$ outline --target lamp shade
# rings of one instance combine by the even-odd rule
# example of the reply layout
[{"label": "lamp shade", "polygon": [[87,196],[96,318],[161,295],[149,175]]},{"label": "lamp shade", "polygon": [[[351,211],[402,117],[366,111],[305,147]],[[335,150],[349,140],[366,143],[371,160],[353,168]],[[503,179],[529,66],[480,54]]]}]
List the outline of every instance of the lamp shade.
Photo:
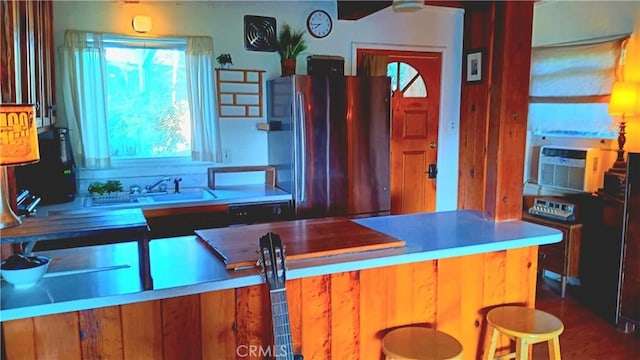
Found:
[{"label": "lamp shade", "polygon": [[609,102],[608,113],[614,116],[627,116],[640,115],[640,82],[616,82],[613,87]]},{"label": "lamp shade", "polygon": [[10,165],[12,166],[26,164],[39,161],[38,136],[35,121],[35,105],[0,104],[0,165],[5,166]]},{"label": "lamp shade", "polygon": [[423,8],[424,4],[423,0],[392,0],[392,7],[394,12],[408,12],[417,11]]}]

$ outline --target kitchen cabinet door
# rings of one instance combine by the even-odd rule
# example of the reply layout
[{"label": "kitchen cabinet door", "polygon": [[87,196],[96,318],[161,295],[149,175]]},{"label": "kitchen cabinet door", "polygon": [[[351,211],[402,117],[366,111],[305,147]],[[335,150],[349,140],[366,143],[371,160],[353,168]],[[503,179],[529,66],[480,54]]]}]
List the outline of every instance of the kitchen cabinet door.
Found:
[{"label": "kitchen cabinet door", "polygon": [[46,128],[55,124],[54,63],[53,14],[53,1],[8,1],[2,0],[0,4],[0,16],[3,20],[0,29],[0,46],[3,50],[0,54],[0,79],[1,103],[35,104],[36,108],[36,121],[39,128]]}]

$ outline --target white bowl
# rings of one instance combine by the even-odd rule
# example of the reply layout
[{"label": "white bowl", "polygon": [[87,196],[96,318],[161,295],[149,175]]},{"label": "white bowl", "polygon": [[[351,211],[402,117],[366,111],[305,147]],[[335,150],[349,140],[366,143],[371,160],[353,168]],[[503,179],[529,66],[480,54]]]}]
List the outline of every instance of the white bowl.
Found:
[{"label": "white bowl", "polygon": [[5,263],[7,261],[2,261],[0,268],[0,273],[3,279],[18,289],[23,288],[28,288],[36,285],[46,272],[50,263],[50,259],[43,256],[37,256],[38,259],[44,261],[44,263],[31,268],[13,269],[4,269]]}]

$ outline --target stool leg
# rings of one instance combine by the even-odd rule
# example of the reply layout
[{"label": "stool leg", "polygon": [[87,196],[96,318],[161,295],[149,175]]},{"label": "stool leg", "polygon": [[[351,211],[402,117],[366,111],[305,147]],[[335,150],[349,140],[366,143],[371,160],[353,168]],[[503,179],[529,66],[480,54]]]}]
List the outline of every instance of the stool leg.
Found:
[{"label": "stool leg", "polygon": [[494,360],[495,358],[495,353],[499,336],[499,332],[498,330],[494,328],[492,332],[492,334],[489,348],[487,352],[486,359],[489,360]]},{"label": "stool leg", "polygon": [[528,348],[528,344],[526,340],[522,338],[517,338],[516,341],[516,355],[515,359],[518,360],[527,360],[529,355]]},{"label": "stool leg", "polygon": [[549,354],[550,360],[561,360],[560,345],[558,336],[556,336],[549,340],[548,343]]}]

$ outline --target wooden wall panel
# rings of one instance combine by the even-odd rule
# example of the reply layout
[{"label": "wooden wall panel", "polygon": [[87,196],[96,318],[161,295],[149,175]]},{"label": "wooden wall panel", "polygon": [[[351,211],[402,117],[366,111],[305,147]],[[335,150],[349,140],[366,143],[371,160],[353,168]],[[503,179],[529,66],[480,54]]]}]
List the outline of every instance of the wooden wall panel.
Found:
[{"label": "wooden wall panel", "polygon": [[389,307],[387,310],[388,316],[387,328],[391,328],[425,321],[424,319],[416,319],[414,315],[418,308],[424,307],[423,300],[415,297],[413,294],[413,287],[415,283],[413,278],[414,272],[413,273],[414,263],[390,267],[389,270],[393,271],[394,281],[388,289]]},{"label": "wooden wall panel", "polygon": [[121,306],[122,336],[128,340],[124,342],[123,351],[125,359],[157,359],[162,357],[162,313],[160,300],[139,303],[135,303],[125,306]]},{"label": "wooden wall panel", "polygon": [[[227,354],[233,354],[236,349],[236,338],[234,328],[236,316],[235,309],[235,289],[228,289],[215,292],[204,293],[200,297],[200,308],[201,317],[200,321],[202,329],[202,355],[204,359],[222,359]],[[144,358],[158,358],[158,356],[152,356]]]},{"label": "wooden wall panel", "polygon": [[438,291],[437,300],[437,309],[436,328],[452,335],[461,333],[461,309],[462,283],[461,283],[463,259],[458,257],[444,259],[438,260],[437,281],[437,287]]},{"label": "wooden wall panel", "polygon": [[27,318],[3,323],[2,332],[3,339],[11,339],[11,343],[10,346],[5,346],[4,350],[7,357],[7,359],[35,359],[36,357],[35,351],[34,322],[34,318]]},{"label": "wooden wall panel", "polygon": [[[82,359],[82,355],[80,341],[83,336],[79,328],[79,312],[68,313],[51,315],[34,318],[34,334],[36,354],[35,359],[60,359],[71,360]],[[8,343],[4,344],[9,347]],[[6,343],[9,340],[5,339]]]},{"label": "wooden wall panel", "polygon": [[295,280],[291,280],[286,283],[289,308],[290,325],[294,354],[301,354],[302,342],[302,279],[297,279]]},{"label": "wooden wall panel", "polygon": [[522,189],[526,136],[533,13],[533,1],[480,2],[466,2],[464,40],[465,52],[484,49],[483,68],[484,75],[481,83],[466,83],[463,78],[461,97],[459,196],[458,205],[460,209],[472,209],[483,210],[487,218],[499,220],[519,219],[521,215]]},{"label": "wooden wall panel", "polygon": [[[287,282],[287,290],[294,350],[309,359],[381,359],[381,337],[392,328],[412,324],[425,324],[447,332],[459,339],[464,347],[465,359],[477,359],[487,345],[485,314],[492,307],[507,303],[534,305],[537,246],[470,256],[458,257],[299,279]],[[266,284],[248,287],[105,308],[2,322],[8,359],[64,358],[69,359],[121,358],[210,359],[261,359],[272,343],[270,304]],[[500,344],[506,351],[509,344],[506,338]]]},{"label": "wooden wall panel", "polygon": [[484,267],[485,261],[485,254],[479,254],[461,258],[461,282],[460,316],[461,320],[460,329],[460,338],[465,340],[462,348],[479,350],[480,341],[476,340],[481,338],[481,325],[484,320],[484,314],[481,312],[484,305],[484,273],[480,271],[473,271],[470,269],[479,269]]},{"label": "wooden wall panel", "polygon": [[304,308],[302,314],[302,353],[305,359],[316,360],[329,359],[331,355],[331,337],[325,335],[330,334],[331,324],[331,279],[330,275],[320,276],[302,279],[301,290]]},{"label": "wooden wall panel", "polygon": [[196,295],[192,295],[166,299],[162,300],[161,308],[162,316],[163,353],[165,359],[198,359],[202,358],[201,346],[202,342],[202,334],[200,321],[201,317],[200,310],[200,296]]},{"label": "wooden wall panel", "polygon": [[412,293],[411,297],[413,302],[412,323],[420,324],[418,323],[435,324],[437,313],[437,266],[438,262],[434,260],[415,263],[411,264],[412,278],[413,282],[411,288]]},{"label": "wooden wall panel", "polygon": [[485,202],[484,211],[487,217],[498,220],[519,219],[522,214],[522,196],[528,105],[533,13],[533,2],[529,1],[495,2],[495,27],[494,31],[491,68],[496,70],[491,73],[491,96],[489,114],[489,126],[487,156],[487,184],[485,190]]},{"label": "wooden wall panel", "polygon": [[388,267],[376,268],[360,271],[360,344],[359,359],[378,359],[380,355],[380,341],[387,328],[386,310],[388,307],[388,299],[385,293],[389,287]]},{"label": "wooden wall panel", "polygon": [[360,312],[360,290],[358,278],[359,272],[354,271],[350,272],[344,272],[331,275],[331,340],[331,354],[330,358],[347,360],[352,359],[358,359],[359,350]]},{"label": "wooden wall panel", "polygon": [[[464,18],[465,23],[463,45],[465,52],[484,49],[483,67],[484,81],[477,83],[465,83],[464,65],[462,78],[460,118],[460,140],[458,201],[458,209],[465,209],[482,210],[484,205],[488,128],[489,98],[491,63],[491,53],[493,28],[493,5],[489,2],[467,2],[468,7],[465,11]],[[463,62],[467,60],[463,58]]]},{"label": "wooden wall panel", "polygon": [[[271,312],[268,288],[266,284],[256,286],[244,287],[236,289],[236,321],[237,325],[236,350],[244,355],[247,354],[246,359],[259,359],[255,356],[251,356],[251,352],[247,353],[248,350],[258,349],[266,344],[273,344],[272,327],[270,314]],[[227,356],[236,356],[227,353]]]},{"label": "wooden wall panel", "polygon": [[116,307],[105,307],[96,309],[79,311],[79,322],[81,335],[81,346],[82,358],[87,359],[97,359],[102,357],[112,359],[122,359],[124,355],[123,350],[121,326],[120,308]]}]

